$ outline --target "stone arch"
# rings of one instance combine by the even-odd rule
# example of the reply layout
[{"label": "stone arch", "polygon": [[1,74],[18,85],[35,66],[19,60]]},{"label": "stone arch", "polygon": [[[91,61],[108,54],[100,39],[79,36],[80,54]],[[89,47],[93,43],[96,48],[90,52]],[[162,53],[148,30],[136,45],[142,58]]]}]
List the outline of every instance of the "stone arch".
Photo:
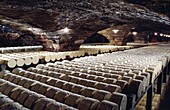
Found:
[{"label": "stone arch", "polygon": [[83,44],[86,43],[110,43],[109,39],[106,37],[100,34],[96,33],[88,37],[84,40]]},{"label": "stone arch", "polygon": [[134,42],[135,40],[135,36],[132,34],[128,34],[127,36],[123,38],[122,43],[124,45],[125,45],[129,42]]}]

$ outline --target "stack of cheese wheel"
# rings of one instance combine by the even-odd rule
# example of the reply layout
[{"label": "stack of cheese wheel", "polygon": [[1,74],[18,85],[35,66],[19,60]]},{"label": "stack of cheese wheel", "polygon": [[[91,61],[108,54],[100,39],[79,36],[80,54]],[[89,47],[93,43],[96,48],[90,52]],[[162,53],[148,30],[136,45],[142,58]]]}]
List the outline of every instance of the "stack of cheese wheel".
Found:
[{"label": "stack of cheese wheel", "polygon": [[41,46],[24,46],[20,47],[6,47],[0,48],[0,53],[11,53],[16,52],[14,53],[19,52],[25,52],[34,51],[38,51],[42,50],[43,47]]}]

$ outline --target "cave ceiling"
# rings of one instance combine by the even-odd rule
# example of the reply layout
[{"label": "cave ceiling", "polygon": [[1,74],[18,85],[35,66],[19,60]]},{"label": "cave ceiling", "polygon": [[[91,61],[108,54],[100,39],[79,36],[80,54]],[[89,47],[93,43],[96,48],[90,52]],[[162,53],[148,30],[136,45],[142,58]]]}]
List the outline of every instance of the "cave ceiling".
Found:
[{"label": "cave ceiling", "polygon": [[116,0],[36,0],[0,0],[0,24],[9,26],[16,29],[16,30],[20,30],[30,34],[33,34],[37,36],[41,33],[45,33],[44,35],[51,38],[57,36],[57,32],[62,29],[66,27],[73,30],[73,33],[71,33],[70,38],[66,40],[68,43],[77,42],[79,46],[87,37],[97,32],[107,28],[124,25],[130,25],[129,28],[134,27],[144,27],[144,28],[148,27],[149,30],[157,30],[161,31],[166,30],[167,32],[170,28],[170,20],[168,16],[152,11],[152,10],[138,4],[134,4]]}]

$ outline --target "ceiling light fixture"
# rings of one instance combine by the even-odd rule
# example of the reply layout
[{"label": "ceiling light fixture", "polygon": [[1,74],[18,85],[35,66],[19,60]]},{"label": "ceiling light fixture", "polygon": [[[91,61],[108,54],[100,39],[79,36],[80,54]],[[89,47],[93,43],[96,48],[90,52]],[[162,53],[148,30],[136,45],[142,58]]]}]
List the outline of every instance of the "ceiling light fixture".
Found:
[{"label": "ceiling light fixture", "polygon": [[154,34],[155,36],[159,34],[157,33],[156,31]]},{"label": "ceiling light fixture", "polygon": [[118,33],[120,31],[118,29],[114,29],[112,30],[114,33]]},{"label": "ceiling light fixture", "polygon": [[132,32],[133,35],[137,35],[137,32]]},{"label": "ceiling light fixture", "polygon": [[66,27],[62,30],[66,33],[70,32],[68,31],[70,30]]},{"label": "ceiling light fixture", "polygon": [[57,31],[57,34],[71,34],[72,33],[72,29],[70,29],[67,27],[66,27],[62,29]]},{"label": "ceiling light fixture", "polygon": [[114,13],[119,14],[121,13],[117,11]]},{"label": "ceiling light fixture", "polygon": [[163,36],[162,32],[160,35],[161,36]]}]

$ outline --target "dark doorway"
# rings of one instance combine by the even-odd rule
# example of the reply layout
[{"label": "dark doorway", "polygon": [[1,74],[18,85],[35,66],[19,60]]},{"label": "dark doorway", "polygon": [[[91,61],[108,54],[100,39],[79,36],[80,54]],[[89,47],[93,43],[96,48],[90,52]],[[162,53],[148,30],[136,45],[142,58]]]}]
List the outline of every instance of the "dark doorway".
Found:
[{"label": "dark doorway", "polygon": [[129,34],[128,36],[123,39],[122,44],[125,45],[126,45],[127,42],[134,42],[135,40],[134,36],[135,37],[133,34]]},{"label": "dark doorway", "polygon": [[83,44],[92,43],[109,43],[109,40],[104,36],[100,34],[96,33],[86,39]]}]

